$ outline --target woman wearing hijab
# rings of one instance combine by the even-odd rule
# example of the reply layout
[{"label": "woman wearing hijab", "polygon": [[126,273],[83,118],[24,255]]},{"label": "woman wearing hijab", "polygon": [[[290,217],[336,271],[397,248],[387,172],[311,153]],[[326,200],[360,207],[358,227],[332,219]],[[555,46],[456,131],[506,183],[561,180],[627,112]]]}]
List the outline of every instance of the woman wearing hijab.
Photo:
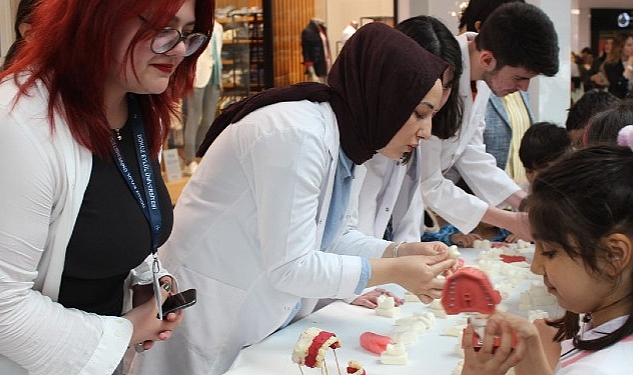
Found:
[{"label": "woman wearing hijab", "polygon": [[164,263],[183,284],[198,288],[198,304],[187,312],[187,318],[166,346],[143,353],[140,374],[220,374],[226,372],[242,348],[258,342],[295,319],[310,313],[318,298],[347,298],[367,287],[387,283],[397,283],[427,301],[440,297],[444,282],[435,277],[453,266],[444,246],[440,244],[399,247],[395,244],[348,229],[346,212],[355,168],[378,152],[395,160],[412,151],[420,140],[431,137],[431,116],[438,110],[442,95],[441,76],[447,65],[426,51],[406,35],[382,23],[373,23],[360,28],[345,45],[329,75],[329,86],[317,83],[307,83],[269,90],[227,108],[212,125],[199,153],[204,154],[200,165],[176,204],[173,234],[160,252]]}]

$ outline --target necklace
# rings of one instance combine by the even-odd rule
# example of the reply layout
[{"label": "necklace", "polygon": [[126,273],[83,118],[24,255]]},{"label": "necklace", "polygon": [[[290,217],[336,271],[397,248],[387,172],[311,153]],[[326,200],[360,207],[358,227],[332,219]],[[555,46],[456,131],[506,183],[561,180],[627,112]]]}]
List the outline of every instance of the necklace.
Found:
[{"label": "necklace", "polygon": [[630,293],[615,301],[608,305],[601,307],[598,309],[592,312],[588,312],[583,316],[582,321],[583,323],[587,323],[591,321],[593,317],[592,318],[592,313],[595,313],[618,304],[626,299],[632,295],[633,293]]},{"label": "necklace", "polygon": [[112,130],[115,132],[116,138],[119,142],[120,141],[122,140],[122,136],[120,132],[121,130],[121,128],[113,128]]}]

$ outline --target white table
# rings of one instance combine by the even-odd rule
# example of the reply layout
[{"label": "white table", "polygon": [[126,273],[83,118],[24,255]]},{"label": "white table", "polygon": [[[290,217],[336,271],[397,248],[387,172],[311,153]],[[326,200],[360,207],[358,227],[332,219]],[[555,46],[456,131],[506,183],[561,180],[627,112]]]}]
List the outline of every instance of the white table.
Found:
[{"label": "white table", "polygon": [[[261,342],[242,350],[228,374],[232,375],[273,374],[301,374],[297,365],[293,363],[291,357],[294,346],[301,332],[310,327],[316,327],[336,334],[341,342],[341,348],[335,350],[343,375],[348,361],[355,360],[361,363],[369,375],[384,375],[391,374],[406,375],[410,374],[421,375],[451,375],[462,357],[456,353],[457,337],[442,335],[445,329],[464,322],[464,315],[449,316],[445,319],[437,319],[434,326],[418,337],[418,343],[407,346],[409,361],[407,366],[381,364],[378,356],[363,349],[360,345],[359,338],[362,333],[368,331],[384,335],[389,334],[394,327],[395,318],[387,318],[375,315],[373,310],[336,301],[270,336]],[[507,299],[502,302],[510,311],[526,316],[526,312],[518,309],[520,293],[529,288],[531,281],[527,280],[518,285]],[[400,317],[407,317],[418,311],[430,311],[428,306],[419,302],[406,302],[401,308]],[[479,251],[474,249],[462,249],[462,256],[467,264],[475,264]],[[329,374],[337,374],[334,352],[329,349],[326,358]],[[309,368],[302,366],[304,375],[321,374],[321,370],[317,368]],[[400,296],[404,295],[404,290],[396,285],[385,286]]]}]

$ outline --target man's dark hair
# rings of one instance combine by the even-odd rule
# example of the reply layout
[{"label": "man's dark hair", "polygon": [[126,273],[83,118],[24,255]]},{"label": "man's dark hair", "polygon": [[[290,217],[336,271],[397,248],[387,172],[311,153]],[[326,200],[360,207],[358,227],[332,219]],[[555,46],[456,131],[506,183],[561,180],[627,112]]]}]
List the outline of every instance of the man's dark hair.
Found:
[{"label": "man's dark hair", "polygon": [[558,38],[553,24],[549,17],[540,9],[534,5],[517,2],[512,2],[499,7],[489,16],[475,39],[476,47],[479,51],[487,50],[492,52],[497,62],[496,69],[498,70],[505,66],[521,67],[531,72],[551,77],[557,73],[559,68],[559,53]]},{"label": "man's dark hair", "polygon": [[524,133],[519,150],[519,156],[522,163],[526,169],[541,169],[551,162],[557,159],[569,149],[571,145],[571,140],[565,128],[561,127],[549,122],[539,122],[534,124]]},{"label": "man's dark hair", "polygon": [[467,31],[476,32],[478,31],[475,24],[478,20],[480,23],[479,27],[481,27],[490,14],[498,7],[509,2],[520,2],[525,3],[525,0],[470,0],[467,7],[463,11],[460,17],[459,30],[460,30],[465,26]]},{"label": "man's dark hair", "polygon": [[569,108],[565,126],[568,132],[574,130],[580,130],[585,128],[591,117],[592,117],[597,113],[613,107],[619,100],[616,96],[606,91],[594,89],[584,93],[582,97]]}]

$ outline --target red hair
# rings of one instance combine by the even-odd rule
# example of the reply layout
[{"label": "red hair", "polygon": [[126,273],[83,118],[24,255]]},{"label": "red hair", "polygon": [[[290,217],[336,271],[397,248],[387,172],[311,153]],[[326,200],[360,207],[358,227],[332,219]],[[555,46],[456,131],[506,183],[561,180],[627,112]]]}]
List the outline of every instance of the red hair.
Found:
[{"label": "red hair", "polygon": [[[14,64],[0,75],[0,81],[13,74],[26,71],[32,74],[22,83],[15,79],[20,88],[20,96],[25,95],[37,80],[42,80],[49,91],[48,115],[54,131],[53,115],[56,110],[68,122],[70,130],[75,140],[100,157],[107,158],[111,153],[109,139],[111,131],[106,118],[104,103],[104,84],[113,59],[112,53],[113,37],[120,24],[141,14],[145,15],[149,22],[143,24],[133,39],[126,53],[126,61],[133,62],[132,51],[139,42],[150,39],[155,32],[151,25],[168,25],[185,0],[47,0],[39,3],[33,13],[30,37],[17,54]],[[156,159],[161,146],[166,139],[173,115],[177,115],[178,103],[192,87],[196,61],[204,46],[196,54],[185,58],[171,76],[168,88],[161,94],[138,95],[145,120],[145,128],[153,159]],[[195,0],[195,23],[194,30],[210,36],[212,31],[215,0]]]}]

